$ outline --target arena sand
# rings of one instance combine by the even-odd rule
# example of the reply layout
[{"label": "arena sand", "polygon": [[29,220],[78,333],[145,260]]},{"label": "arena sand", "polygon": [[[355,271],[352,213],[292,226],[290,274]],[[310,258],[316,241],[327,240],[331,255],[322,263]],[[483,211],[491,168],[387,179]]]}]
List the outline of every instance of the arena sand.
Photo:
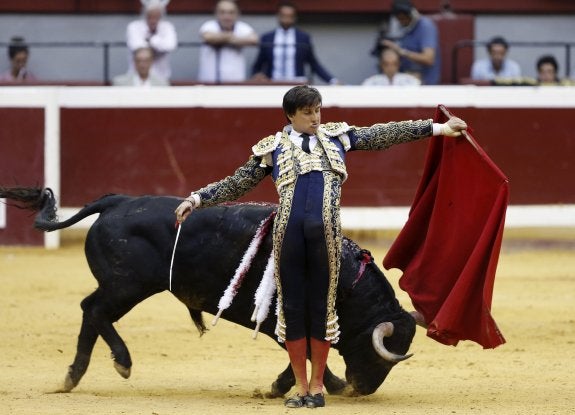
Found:
[{"label": "arena sand", "polygon": [[[0,248],[0,307],[1,317],[0,368],[0,414],[133,414],[144,415],[211,414],[276,414],[305,412],[309,409],[286,409],[280,399],[265,399],[260,396],[288,363],[287,356],[270,338],[263,336],[254,341],[250,330],[222,321],[201,338],[191,323],[186,308],[168,293],[162,293],[140,304],[116,325],[130,349],[134,364],[131,379],[124,380],[114,371],[108,347],[98,339],[89,369],[79,386],[71,393],[52,393],[61,386],[67,369],[73,358],[81,319],[80,301],[97,286],[84,259],[82,245],[77,236],[65,238],[63,248],[52,251],[36,248]],[[492,312],[508,343],[493,350],[484,350],[475,343],[463,342],[456,347],[445,346],[430,340],[419,327],[411,349],[415,356],[395,367],[382,387],[373,395],[357,398],[327,396],[327,406],[315,412],[334,414],[575,414],[575,230],[564,229],[559,231],[506,231],[496,280]],[[366,235],[355,235],[362,246],[371,250],[380,265],[389,241],[385,238],[365,239]],[[399,270],[386,272],[405,308],[411,309],[409,299],[397,286]],[[344,375],[344,364],[337,352],[332,352],[328,362],[338,376]]]}]

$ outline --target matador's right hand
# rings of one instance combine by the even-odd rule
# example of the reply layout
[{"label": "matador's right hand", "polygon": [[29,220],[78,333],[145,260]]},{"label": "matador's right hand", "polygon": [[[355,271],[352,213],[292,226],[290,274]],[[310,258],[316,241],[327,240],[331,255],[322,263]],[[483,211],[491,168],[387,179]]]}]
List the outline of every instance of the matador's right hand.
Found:
[{"label": "matador's right hand", "polygon": [[442,124],[442,132],[441,130],[442,135],[450,137],[457,137],[461,135],[461,132],[467,129],[467,125],[465,121],[457,117],[452,116],[446,123]]},{"label": "matador's right hand", "polygon": [[186,198],[188,199],[184,199],[176,209],[175,212],[178,223],[183,223],[186,219],[193,211],[195,208],[195,203],[194,199],[190,198]]}]

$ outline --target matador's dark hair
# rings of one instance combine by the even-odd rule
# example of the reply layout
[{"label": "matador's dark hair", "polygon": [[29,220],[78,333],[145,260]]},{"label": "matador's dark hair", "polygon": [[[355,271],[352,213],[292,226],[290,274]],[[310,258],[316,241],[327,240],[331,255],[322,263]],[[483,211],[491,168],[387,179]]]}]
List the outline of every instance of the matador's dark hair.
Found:
[{"label": "matador's dark hair", "polygon": [[313,107],[322,104],[322,99],[321,95],[317,89],[308,85],[300,85],[292,88],[284,95],[282,104],[285,115],[288,116],[294,115],[298,109],[309,107]]}]

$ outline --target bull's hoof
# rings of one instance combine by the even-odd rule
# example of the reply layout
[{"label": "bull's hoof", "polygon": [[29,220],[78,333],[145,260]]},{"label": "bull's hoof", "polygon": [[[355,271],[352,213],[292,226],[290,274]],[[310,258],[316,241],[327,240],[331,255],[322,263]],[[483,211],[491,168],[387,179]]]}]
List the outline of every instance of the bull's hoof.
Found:
[{"label": "bull's hoof", "polygon": [[80,380],[81,376],[79,377],[75,374],[74,367],[70,366],[64,380],[62,387],[54,391],[54,393],[68,393],[74,389],[78,384]]},{"label": "bull's hoof", "polygon": [[71,392],[72,388],[73,390],[77,384],[76,382],[75,384],[70,375],[71,374],[67,374],[64,381],[63,386],[53,391],[52,393],[67,393]]},{"label": "bull's hoof", "polygon": [[324,379],[324,385],[327,391],[331,395],[341,395],[345,393],[346,388],[350,386],[345,380],[340,378],[336,376],[331,376],[326,382]]},{"label": "bull's hoof", "polygon": [[267,399],[273,399],[282,398],[285,396],[283,395],[273,391],[269,391],[271,392],[267,392],[262,396]]},{"label": "bull's hoof", "polygon": [[252,394],[252,398],[257,399],[261,399],[265,398],[265,396],[261,391],[259,388],[255,388]]},{"label": "bull's hoof", "polygon": [[71,391],[76,387],[78,383],[73,380],[71,375],[69,372],[65,377],[63,386],[60,392],[66,392],[66,393]]},{"label": "bull's hoof", "polygon": [[270,391],[265,393],[264,397],[268,399],[283,398],[285,393],[280,388],[277,381],[276,381],[272,383],[271,389]]},{"label": "bull's hoof", "polygon": [[127,379],[130,377],[131,373],[131,369],[124,366],[116,362],[114,362],[114,367],[119,374],[124,378]]},{"label": "bull's hoof", "polygon": [[357,391],[349,384],[348,384],[341,390],[340,390],[338,394],[341,396],[348,397],[355,397],[362,396],[362,394],[361,394]]},{"label": "bull's hoof", "polygon": [[283,395],[277,395],[278,392],[262,392],[259,388],[255,388],[252,394],[252,398],[259,399],[273,399],[283,397]]}]

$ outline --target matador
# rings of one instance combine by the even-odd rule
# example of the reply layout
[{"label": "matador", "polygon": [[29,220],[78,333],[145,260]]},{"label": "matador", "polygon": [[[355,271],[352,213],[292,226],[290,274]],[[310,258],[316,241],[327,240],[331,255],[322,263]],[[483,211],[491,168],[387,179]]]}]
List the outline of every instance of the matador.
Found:
[{"label": "matador", "polygon": [[[393,145],[412,141],[435,135],[458,136],[466,127],[465,121],[455,117],[443,124],[433,123],[432,119],[424,120],[380,123],[367,127],[355,127],[343,122],[321,124],[322,97],[316,88],[304,85],[291,88],[283,97],[283,108],[288,124],[280,131],[261,140],[252,147],[252,153],[247,162],[228,177],[191,193],[176,209],[177,220],[181,222],[196,208],[212,206],[237,199],[252,189],[266,176],[271,175],[279,196],[279,204],[273,227],[274,272],[277,288],[278,315],[276,333],[280,342],[285,342],[296,381],[296,394],[284,402],[287,407],[320,407],[325,405],[323,390],[323,375],[331,343],[337,343],[340,332],[335,304],[342,240],[340,217],[341,187],[347,177],[345,158],[346,152],[360,150],[384,150]],[[308,382],[306,365],[308,342],[311,352],[311,376]]]}]

